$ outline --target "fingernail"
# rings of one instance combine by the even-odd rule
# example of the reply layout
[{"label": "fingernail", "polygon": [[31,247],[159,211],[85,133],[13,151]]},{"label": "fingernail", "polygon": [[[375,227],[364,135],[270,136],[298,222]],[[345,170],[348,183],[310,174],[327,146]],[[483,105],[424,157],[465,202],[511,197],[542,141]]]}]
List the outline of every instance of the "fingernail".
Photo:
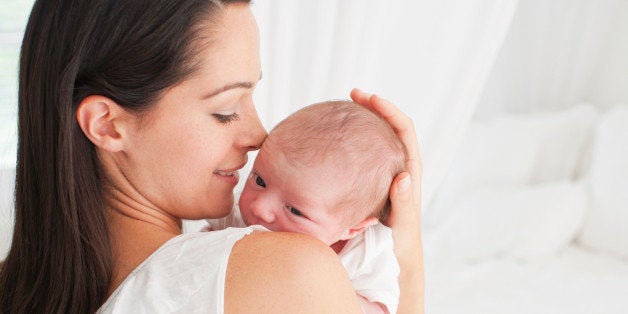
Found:
[{"label": "fingernail", "polygon": [[399,192],[405,192],[409,187],[411,183],[411,179],[409,174],[405,178],[400,181],[399,180],[398,188]]}]

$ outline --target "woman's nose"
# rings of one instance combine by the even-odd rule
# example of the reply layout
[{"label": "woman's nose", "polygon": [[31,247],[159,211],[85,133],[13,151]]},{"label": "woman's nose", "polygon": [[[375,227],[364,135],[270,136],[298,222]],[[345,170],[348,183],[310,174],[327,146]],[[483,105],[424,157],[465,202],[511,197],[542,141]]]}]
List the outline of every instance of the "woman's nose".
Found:
[{"label": "woman's nose", "polygon": [[250,151],[259,149],[262,143],[266,137],[267,133],[262,124],[256,111],[256,109],[252,102],[247,105],[247,109],[244,113],[245,117],[244,122],[244,131],[242,137],[243,141],[242,145]]}]

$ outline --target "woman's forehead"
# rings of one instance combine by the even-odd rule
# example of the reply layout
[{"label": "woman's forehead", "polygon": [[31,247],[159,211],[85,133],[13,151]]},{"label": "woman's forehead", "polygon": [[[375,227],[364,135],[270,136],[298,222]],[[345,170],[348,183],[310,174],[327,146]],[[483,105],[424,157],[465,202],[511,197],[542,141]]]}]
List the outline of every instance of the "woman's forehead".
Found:
[{"label": "woman's forehead", "polygon": [[226,6],[215,25],[209,25],[202,30],[200,37],[199,49],[197,57],[200,67],[197,77],[213,87],[218,88],[228,84],[247,83],[255,83],[261,78],[261,64],[259,50],[259,31],[257,25],[248,5],[232,4]]}]

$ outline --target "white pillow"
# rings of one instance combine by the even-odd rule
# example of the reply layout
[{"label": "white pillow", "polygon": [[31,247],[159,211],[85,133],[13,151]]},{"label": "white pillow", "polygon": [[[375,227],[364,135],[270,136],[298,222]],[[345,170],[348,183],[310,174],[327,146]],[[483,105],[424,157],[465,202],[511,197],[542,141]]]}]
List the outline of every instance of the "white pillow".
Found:
[{"label": "white pillow", "polygon": [[589,105],[581,104],[564,111],[534,114],[509,114],[498,117],[489,122],[472,122],[443,183],[442,188],[447,197],[461,193],[473,187],[491,185],[522,186],[532,184],[555,181],[571,180],[575,177],[584,152],[591,139],[597,115],[596,109]]},{"label": "white pillow", "polygon": [[565,111],[535,115],[526,122],[533,138],[539,143],[536,154],[530,183],[534,184],[539,183],[575,179],[585,152],[590,146],[598,117],[596,109],[590,105],[580,104]]},{"label": "white pillow", "polygon": [[472,122],[445,179],[429,206],[425,221],[432,225],[438,225],[450,215],[450,211],[461,195],[483,186],[522,187],[532,184],[573,180],[577,178],[592,136],[597,116],[597,110],[590,105],[580,104],[563,111],[532,114],[512,114],[504,115],[487,122]]},{"label": "white pillow", "polygon": [[582,222],[587,204],[587,196],[583,184],[568,182],[563,182],[516,188],[500,186],[478,188],[462,196],[452,209],[450,217],[428,237],[426,251],[433,255],[432,257],[441,261],[453,260],[472,261],[500,255],[512,256],[527,259],[536,258],[552,254],[573,240]]},{"label": "white pillow", "polygon": [[628,258],[628,106],[616,106],[603,115],[596,133],[588,181],[591,193],[591,209],[580,237],[580,243],[604,251],[616,254]]},{"label": "white pillow", "polygon": [[456,192],[463,192],[473,187],[489,185],[497,185],[520,186],[529,182],[538,145],[534,138],[530,136],[526,124],[512,124],[505,121],[493,121],[489,123],[471,123],[464,139],[448,172],[448,176],[444,184]]},{"label": "white pillow", "polygon": [[508,187],[497,187],[493,188],[483,187],[459,197],[457,202],[448,210],[448,214],[438,226],[431,232],[425,235],[425,249],[426,259],[434,260],[433,264],[441,264],[446,262],[471,261],[493,256],[505,251],[511,246],[515,236],[512,226],[517,224],[516,209],[509,205],[512,195],[516,194],[516,189]]},{"label": "white pillow", "polygon": [[517,216],[520,220],[516,229],[513,245],[508,251],[508,255],[524,259],[533,259],[551,255],[567,245],[575,239],[582,226],[588,207],[588,196],[584,182],[571,182],[559,182],[547,183],[529,187],[521,190],[517,193],[518,211]]}]

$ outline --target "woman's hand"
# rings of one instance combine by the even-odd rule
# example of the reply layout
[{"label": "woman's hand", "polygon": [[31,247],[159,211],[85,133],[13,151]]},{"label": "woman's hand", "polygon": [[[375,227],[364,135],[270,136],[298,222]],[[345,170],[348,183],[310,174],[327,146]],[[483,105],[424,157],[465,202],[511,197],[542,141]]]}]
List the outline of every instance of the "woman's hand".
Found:
[{"label": "woman's hand", "polygon": [[386,224],[392,228],[395,254],[402,270],[399,276],[399,283],[401,291],[398,313],[423,313],[423,290],[424,280],[422,247],[420,227],[421,223],[421,186],[422,166],[415,129],[411,119],[388,101],[377,96],[366,93],[354,88],[350,93],[353,101],[368,108],[382,117],[390,124],[399,138],[405,145],[408,152],[408,159],[406,165],[406,172],[399,174],[394,180],[391,186],[390,195],[392,208]]}]

